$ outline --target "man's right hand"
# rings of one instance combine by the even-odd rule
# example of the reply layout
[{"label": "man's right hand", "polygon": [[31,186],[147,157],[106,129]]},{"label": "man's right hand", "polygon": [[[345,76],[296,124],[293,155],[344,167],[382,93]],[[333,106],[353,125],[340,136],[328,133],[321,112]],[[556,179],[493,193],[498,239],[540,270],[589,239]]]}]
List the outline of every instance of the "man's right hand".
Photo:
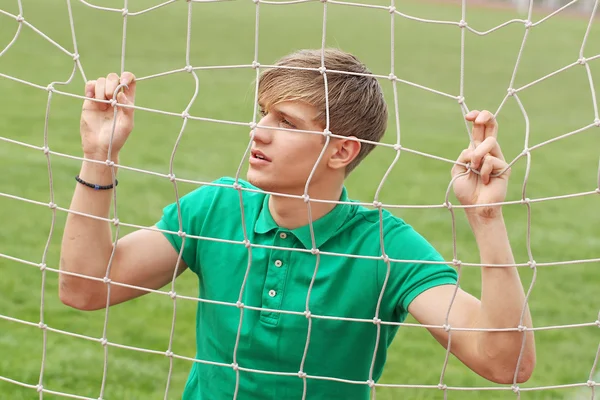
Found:
[{"label": "man's right hand", "polygon": [[[111,104],[89,100],[84,100],[80,123],[80,129],[83,151],[86,158],[104,161],[108,158],[108,151],[110,146],[114,120],[114,109]],[[85,90],[85,97],[111,101],[115,91],[119,85],[127,85],[117,93],[116,100],[119,104],[134,105],[136,87],[135,76],[129,72],[124,72],[120,78],[116,73],[109,74],[106,78],[102,77],[86,83]],[[116,162],[119,153],[134,126],[134,108],[114,106],[117,107],[115,130],[112,138],[111,159]]]}]

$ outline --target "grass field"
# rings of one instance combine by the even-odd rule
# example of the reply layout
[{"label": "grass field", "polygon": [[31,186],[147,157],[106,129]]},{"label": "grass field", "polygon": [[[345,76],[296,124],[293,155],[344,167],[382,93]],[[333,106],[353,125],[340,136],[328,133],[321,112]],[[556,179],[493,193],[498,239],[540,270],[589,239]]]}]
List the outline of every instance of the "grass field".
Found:
[{"label": "grass field", "polygon": [[[531,251],[537,263],[600,258],[600,195],[536,203],[532,205]],[[458,27],[424,24],[396,17],[396,76],[454,95],[458,94],[460,70],[460,33]],[[535,327],[587,323],[597,320],[600,307],[600,263],[540,267],[530,301]],[[594,110],[585,68],[578,65],[519,94],[530,120],[530,146],[593,123]],[[191,61],[193,66],[250,64],[254,54],[254,3],[238,2],[194,4]],[[593,128],[533,151],[526,197],[536,198],[590,191],[597,188],[600,128]],[[398,84],[402,145],[453,160],[469,140],[457,102],[408,85]],[[482,37],[466,34],[465,96],[469,108],[496,110],[506,92],[524,31],[523,24],[514,24]],[[140,77],[185,66],[186,2],[178,2],[152,12],[128,19],[126,68]],[[248,141],[247,128],[204,122],[190,121],[174,161],[174,171],[179,178],[208,180],[234,174]],[[587,382],[600,339],[600,328],[587,327],[537,331],[537,369],[523,388]],[[98,342],[48,332],[43,386],[47,389],[98,399],[103,371],[104,350]],[[386,11],[333,5],[328,6],[327,44],[355,53],[377,74],[390,73],[390,15]],[[320,47],[323,5],[319,2],[285,6],[260,6],[259,62],[266,64],[295,49]],[[514,87],[521,86],[577,60],[588,18],[558,16],[531,30]],[[170,297],[151,294],[110,309],[107,333],[110,342],[160,351],[168,349],[173,307]],[[169,363],[165,356],[109,347],[105,399],[163,399]],[[95,10],[73,1],[75,26],[81,58],[88,80],[120,69],[122,15]],[[190,111],[192,115],[238,121],[252,120],[254,71],[250,69],[199,70],[200,94]],[[439,382],[445,352],[423,328],[401,328],[392,346],[382,383],[435,384]],[[0,196],[0,253],[40,263],[53,218],[50,209]],[[392,204],[442,204],[451,165],[405,152],[386,182],[380,200]],[[0,72],[45,86],[68,78],[73,60],[26,27],[18,40],[0,60]],[[42,147],[47,92],[0,77],[0,135]],[[182,119],[138,111],[135,130],[120,157],[123,165],[166,173]],[[1,140],[0,145],[0,192],[44,202],[51,201],[45,154]],[[0,318],[0,376],[37,385],[42,357],[42,330]],[[175,199],[170,181],[121,169],[118,206],[120,221],[149,226],[159,219],[162,207]],[[43,274],[36,268],[0,257],[0,315],[39,323]],[[58,299],[56,274],[47,272],[44,295],[43,322],[54,328],[100,338],[104,324],[104,311],[85,313],[65,307]],[[194,80],[183,73],[139,82],[137,105],[181,113],[193,95]],[[49,147],[54,151],[80,156],[78,125],[81,101],[56,94],[52,100],[49,124]],[[24,18],[70,51],[73,47],[65,1],[23,0]],[[447,209],[415,209],[394,211],[427,237],[447,259],[452,259],[451,220]],[[380,147],[346,181],[351,198],[370,202],[395,152]],[[517,156],[524,147],[525,121],[514,99],[509,99],[499,116],[501,145],[508,160]],[[178,300],[173,352],[194,357],[195,302]],[[79,161],[52,156],[54,203],[68,207],[80,165]],[[523,204],[504,207],[516,261],[528,262],[526,242],[527,214]],[[453,3],[425,3],[412,0],[396,4],[401,12],[424,18],[460,21],[460,7]],[[509,10],[470,7],[467,13],[468,24],[481,32],[519,15]],[[449,386],[493,386],[451,358],[443,381]],[[478,253],[466,221],[459,212],[457,228],[458,257],[464,262],[478,262]],[[445,394],[437,389],[378,389],[377,399],[443,399]],[[522,392],[521,399],[590,399],[590,388]],[[192,363],[175,359],[168,399],[179,398]],[[60,241],[66,214],[58,211],[46,265],[58,269]],[[0,380],[0,399],[21,400],[38,398],[38,392]],[[517,395],[510,391],[448,392],[447,399],[514,399]],[[515,164],[507,200],[520,200],[526,164],[523,158]],[[12,38],[18,23],[0,13],[0,52]],[[176,292],[194,297],[198,291],[195,277],[188,271],[177,280]],[[481,277],[478,268],[464,268],[462,286],[478,295]],[[588,57],[600,54],[600,22],[595,22],[584,53]],[[79,74],[63,91],[82,94],[84,80]],[[596,89],[600,93],[600,59],[590,62]],[[395,118],[392,112],[385,143],[395,142]],[[17,1],[2,1],[1,9],[18,15]],[[137,11],[158,1],[130,1],[130,11]],[[520,273],[527,288],[531,284],[532,272],[526,268]],[[387,97],[393,109],[392,83],[383,81]],[[101,5],[122,7],[122,2],[106,0]],[[181,184],[180,194],[193,189],[192,185]],[[59,397],[44,393],[45,400]]]}]

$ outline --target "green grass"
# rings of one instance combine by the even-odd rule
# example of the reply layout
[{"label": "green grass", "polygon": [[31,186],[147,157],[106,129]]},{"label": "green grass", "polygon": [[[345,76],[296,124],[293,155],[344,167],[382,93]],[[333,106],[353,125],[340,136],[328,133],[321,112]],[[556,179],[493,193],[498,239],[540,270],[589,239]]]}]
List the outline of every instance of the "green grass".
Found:
[{"label": "green grass", "polygon": [[[600,199],[599,195],[532,204],[531,249],[536,262],[600,258]],[[43,287],[40,269],[0,258],[0,315],[39,323],[42,287],[44,291],[43,316],[49,327],[98,338],[102,336],[104,312],[79,312],[61,304],[57,295],[57,275],[48,271]],[[458,94],[460,70],[460,33],[457,27],[423,24],[398,17],[396,21],[396,76],[452,94]],[[565,325],[596,321],[600,307],[600,263],[540,267],[530,301],[535,326]],[[585,68],[577,66],[519,93],[530,122],[530,146],[592,123],[594,114]],[[254,53],[254,3],[248,2],[193,4],[192,66],[250,64]],[[533,151],[526,197],[537,198],[595,190],[597,184],[600,130],[594,128]],[[468,139],[457,102],[407,85],[398,84],[402,145],[454,160]],[[495,111],[506,92],[525,28],[516,23],[483,37],[466,34],[465,95],[468,107]],[[186,2],[180,2],[128,20],[126,67],[140,77],[185,66]],[[246,128],[191,120],[174,159],[174,171],[179,178],[212,180],[223,175],[234,175],[248,140]],[[538,365],[525,387],[587,382],[600,337],[599,328],[541,330],[536,334]],[[46,389],[99,398],[105,351],[99,343],[48,331],[43,384]],[[390,15],[386,11],[330,5],[328,9],[327,44],[355,53],[377,74],[390,73]],[[323,4],[316,2],[283,7],[260,6],[259,62],[268,63],[295,49],[320,47]],[[561,15],[531,30],[514,86],[519,87],[576,60],[588,19]],[[168,349],[173,307],[170,297],[152,294],[110,309],[107,334],[110,342],[160,351]],[[109,347],[105,399],[163,399],[169,363],[165,356]],[[121,14],[97,11],[73,1],[77,42],[88,80],[120,69]],[[200,93],[190,111],[192,115],[239,121],[252,120],[254,70],[199,71]],[[449,164],[404,152],[384,186],[380,201],[397,204],[442,204],[449,179]],[[0,197],[0,253],[40,263],[52,223],[52,212],[45,207]],[[421,328],[402,328],[391,348],[382,383],[438,384],[445,351]],[[0,72],[45,86],[68,78],[73,60],[26,27],[17,42],[0,60]],[[47,92],[0,78],[0,136],[42,146]],[[167,173],[171,152],[183,122],[179,118],[138,111],[135,130],[120,157],[124,165]],[[44,202],[51,201],[45,154],[3,141],[0,145],[0,192]],[[42,332],[38,328],[0,319],[0,376],[32,384],[38,383],[42,353]],[[160,217],[162,207],[174,200],[172,185],[166,180],[121,169],[118,210],[121,221],[149,226]],[[182,113],[194,91],[193,77],[183,73],[140,82],[138,86],[138,105]],[[81,101],[54,94],[49,119],[49,147],[55,151],[80,156],[78,123]],[[68,50],[73,50],[65,2],[24,0],[24,17]],[[397,211],[429,239],[447,259],[452,259],[451,223],[447,209]],[[347,180],[350,197],[371,202],[382,177],[396,153],[380,147]],[[509,99],[499,115],[501,145],[508,160],[517,156],[524,147],[525,121],[514,99]],[[52,155],[53,197],[58,205],[68,208],[80,162]],[[192,358],[194,354],[194,302],[178,300],[173,352]],[[526,241],[527,215],[524,205],[504,207],[516,261],[528,261]],[[410,1],[397,4],[400,11],[423,18],[460,20],[460,8],[452,4]],[[484,31],[518,15],[510,10],[469,7],[466,19],[473,28]],[[443,381],[450,386],[493,386],[451,358]],[[478,262],[477,250],[465,219],[458,212],[457,231],[458,256],[462,261]],[[418,389],[378,389],[377,399],[443,399],[442,391]],[[583,394],[590,398],[589,388],[522,392],[521,399],[574,399]],[[66,214],[57,212],[46,261],[49,267],[58,268],[59,246]],[[174,360],[169,399],[179,399],[191,362]],[[447,399],[515,399],[511,391],[449,392]],[[0,397],[13,400],[38,398],[36,391],[0,381]],[[526,165],[523,158],[515,164],[507,199],[520,199]],[[481,277],[477,268],[464,268],[462,286],[478,295]],[[18,24],[0,14],[0,50],[11,40]],[[176,283],[176,292],[194,297],[197,290],[195,277],[187,271]],[[584,54],[589,57],[600,53],[600,27],[595,23]],[[78,73],[72,83],[60,89],[82,94],[83,80]],[[600,59],[590,63],[596,90],[600,92]],[[385,143],[395,142],[395,118],[392,112]],[[382,81],[389,103],[394,109],[391,82]],[[17,1],[3,2],[2,9],[17,15]],[[532,271],[523,268],[521,275],[527,288],[532,282]],[[130,2],[132,12],[154,3],[149,1]],[[105,6],[122,7],[122,1],[102,1]],[[184,194],[192,185],[179,185]],[[56,395],[44,394],[43,399],[57,399]]]}]

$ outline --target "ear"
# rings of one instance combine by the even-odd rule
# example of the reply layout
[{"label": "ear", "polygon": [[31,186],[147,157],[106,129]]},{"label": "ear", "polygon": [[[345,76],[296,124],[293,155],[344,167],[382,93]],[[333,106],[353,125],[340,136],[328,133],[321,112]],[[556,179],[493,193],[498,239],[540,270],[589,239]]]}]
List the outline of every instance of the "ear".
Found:
[{"label": "ear", "polygon": [[361,147],[361,142],[351,139],[358,139],[354,136],[351,136],[346,139],[335,138],[331,143],[331,155],[328,161],[328,166],[333,169],[340,169],[344,168],[354,160],[359,154]]}]

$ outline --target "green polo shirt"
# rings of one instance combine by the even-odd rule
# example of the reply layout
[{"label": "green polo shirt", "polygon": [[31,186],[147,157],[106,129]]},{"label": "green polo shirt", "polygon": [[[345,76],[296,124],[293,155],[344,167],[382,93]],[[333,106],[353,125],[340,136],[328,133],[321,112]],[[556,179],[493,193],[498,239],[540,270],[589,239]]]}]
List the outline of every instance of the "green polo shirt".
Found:
[{"label": "green polo shirt", "polygon": [[[186,238],[182,258],[199,279],[199,298],[219,303],[198,302],[196,340],[198,362],[194,362],[183,395],[184,400],[211,400],[232,399],[237,386],[239,400],[301,399],[305,382],[298,376],[307,340],[309,321],[307,316],[283,312],[305,312],[309,286],[318,265],[309,300],[310,315],[364,319],[360,322],[331,319],[312,318],[308,350],[302,371],[310,377],[306,379],[307,400],[369,399],[368,379],[377,337],[377,325],[372,322],[389,267],[381,258],[379,211],[352,204],[339,204],[328,214],[313,223],[315,247],[326,254],[311,254],[313,236],[308,225],[292,230],[279,227],[272,218],[268,206],[269,194],[242,191],[246,232],[250,243],[261,246],[247,248],[244,244],[239,192],[233,188],[206,185],[180,198],[182,231],[204,239]],[[456,270],[444,264],[425,264],[417,262],[390,262],[389,275],[379,311],[381,321],[401,322],[406,318],[408,306],[417,295],[434,286],[457,283]],[[433,247],[404,221],[384,210],[383,215],[383,232],[385,251],[392,260],[444,260]],[[396,326],[382,325],[373,375],[374,382],[380,378],[386,359],[386,351],[397,331]],[[176,204],[164,208],[162,219],[157,224],[159,228],[175,232],[180,230]],[[241,302],[258,310],[244,308],[237,352],[235,348],[240,319],[240,308],[235,306],[247,273]],[[181,248],[182,238],[176,234],[164,234],[178,252]],[[232,186],[235,180],[223,177],[213,183]],[[361,382],[356,384],[311,377],[332,378]],[[238,367],[253,371],[233,370],[234,351]],[[345,188],[339,200],[351,202]],[[257,189],[247,182],[239,180],[241,187]],[[368,256],[372,258],[357,258],[346,255]],[[214,241],[209,238],[223,239],[229,242]]]}]

